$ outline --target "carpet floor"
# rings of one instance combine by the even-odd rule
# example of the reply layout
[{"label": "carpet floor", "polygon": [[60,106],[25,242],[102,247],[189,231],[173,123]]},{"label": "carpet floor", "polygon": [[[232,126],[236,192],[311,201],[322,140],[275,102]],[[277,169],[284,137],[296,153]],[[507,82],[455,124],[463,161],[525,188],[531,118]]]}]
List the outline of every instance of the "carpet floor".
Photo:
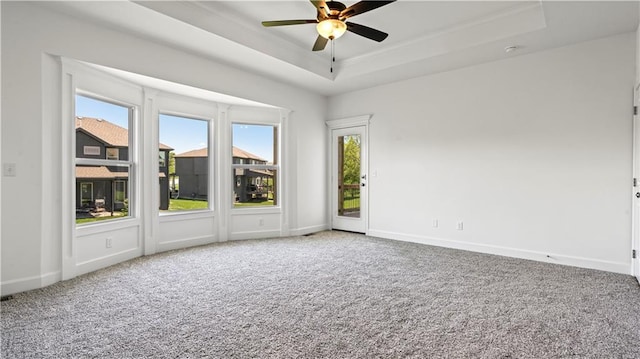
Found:
[{"label": "carpet floor", "polygon": [[1,303],[1,358],[422,358],[640,358],[640,286],[632,276],[381,239],[340,232],[322,232],[310,236],[220,243],[139,258],[41,289],[14,295],[13,299]]}]

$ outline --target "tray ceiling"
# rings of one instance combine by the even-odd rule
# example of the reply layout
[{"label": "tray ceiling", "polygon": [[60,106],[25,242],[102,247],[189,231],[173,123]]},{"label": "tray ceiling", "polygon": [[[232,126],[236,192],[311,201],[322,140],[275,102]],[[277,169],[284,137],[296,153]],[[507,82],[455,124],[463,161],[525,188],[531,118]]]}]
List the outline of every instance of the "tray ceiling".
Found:
[{"label": "tray ceiling", "polygon": [[[315,9],[309,1],[264,1],[163,1],[113,2],[51,2],[49,6],[76,16],[87,17],[154,40],[323,94],[330,95],[500,59],[636,30],[638,25],[638,2],[593,1],[587,2],[561,1],[399,1],[349,19],[354,22],[389,33],[389,37],[381,44],[349,32],[335,41],[336,64],[330,73],[330,46],[319,52],[310,51],[317,35],[313,24],[266,28],[261,25],[262,20],[315,19]],[[504,48],[517,45],[517,51],[506,53]],[[346,6],[352,5],[356,1],[343,1]]]}]

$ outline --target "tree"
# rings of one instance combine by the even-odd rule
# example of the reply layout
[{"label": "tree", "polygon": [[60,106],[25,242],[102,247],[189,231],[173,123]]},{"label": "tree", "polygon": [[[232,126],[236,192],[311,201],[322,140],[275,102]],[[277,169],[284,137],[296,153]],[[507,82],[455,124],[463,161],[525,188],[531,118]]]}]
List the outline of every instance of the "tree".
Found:
[{"label": "tree", "polygon": [[173,151],[169,152],[168,169],[170,181],[170,186],[172,191],[176,190],[176,186],[175,163],[175,153],[176,152]]},{"label": "tree", "polygon": [[169,175],[175,175],[175,153],[176,152],[173,151],[169,152]]},{"label": "tree", "polygon": [[360,157],[361,151],[360,136],[345,136],[344,141],[343,178],[344,184],[358,184],[360,179]]}]

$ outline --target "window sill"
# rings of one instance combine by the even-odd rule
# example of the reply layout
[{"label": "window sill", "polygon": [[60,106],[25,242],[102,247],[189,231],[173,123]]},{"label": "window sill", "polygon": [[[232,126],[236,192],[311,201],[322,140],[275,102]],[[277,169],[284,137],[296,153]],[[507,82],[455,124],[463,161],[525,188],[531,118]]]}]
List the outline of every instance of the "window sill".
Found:
[{"label": "window sill", "polygon": [[215,217],[215,212],[212,210],[206,210],[202,209],[204,210],[187,211],[167,212],[159,214],[159,221],[162,223],[166,222],[181,221],[185,219],[211,218]]},{"label": "window sill", "polygon": [[282,214],[282,208],[278,206],[279,207],[267,207],[269,208],[261,207],[255,207],[233,208],[231,210],[231,215],[242,215],[265,214]]},{"label": "window sill", "polygon": [[121,229],[140,226],[141,221],[137,218],[129,218],[125,219],[116,219],[109,221],[105,221],[97,223],[91,223],[80,225],[76,225],[75,230],[77,237],[80,237],[100,233]]}]

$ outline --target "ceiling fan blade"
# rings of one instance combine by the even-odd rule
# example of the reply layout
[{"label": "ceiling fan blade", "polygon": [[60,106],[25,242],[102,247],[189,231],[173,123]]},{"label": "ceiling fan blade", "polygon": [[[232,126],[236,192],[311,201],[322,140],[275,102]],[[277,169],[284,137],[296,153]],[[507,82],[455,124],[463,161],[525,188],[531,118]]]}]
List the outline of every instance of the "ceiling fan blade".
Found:
[{"label": "ceiling fan blade", "polygon": [[325,48],[328,41],[329,40],[319,35],[317,38],[312,50],[315,51],[320,51],[324,49]]},{"label": "ceiling fan blade", "polygon": [[317,10],[319,15],[322,15],[322,18],[327,18],[325,17],[329,14],[329,10],[324,0],[311,0],[311,3],[315,6]]},{"label": "ceiling fan blade", "polygon": [[339,18],[344,19],[367,12],[391,3],[397,0],[391,0],[389,1],[361,1],[345,9],[340,13]]},{"label": "ceiling fan blade", "polygon": [[311,23],[317,23],[318,21],[314,19],[315,20],[289,20],[267,21],[263,21],[262,24],[263,26],[268,27],[278,26],[295,25]]},{"label": "ceiling fan blade", "polygon": [[382,41],[388,37],[388,34],[384,32],[362,25],[350,22],[346,22],[347,30],[354,33],[378,42]]}]

